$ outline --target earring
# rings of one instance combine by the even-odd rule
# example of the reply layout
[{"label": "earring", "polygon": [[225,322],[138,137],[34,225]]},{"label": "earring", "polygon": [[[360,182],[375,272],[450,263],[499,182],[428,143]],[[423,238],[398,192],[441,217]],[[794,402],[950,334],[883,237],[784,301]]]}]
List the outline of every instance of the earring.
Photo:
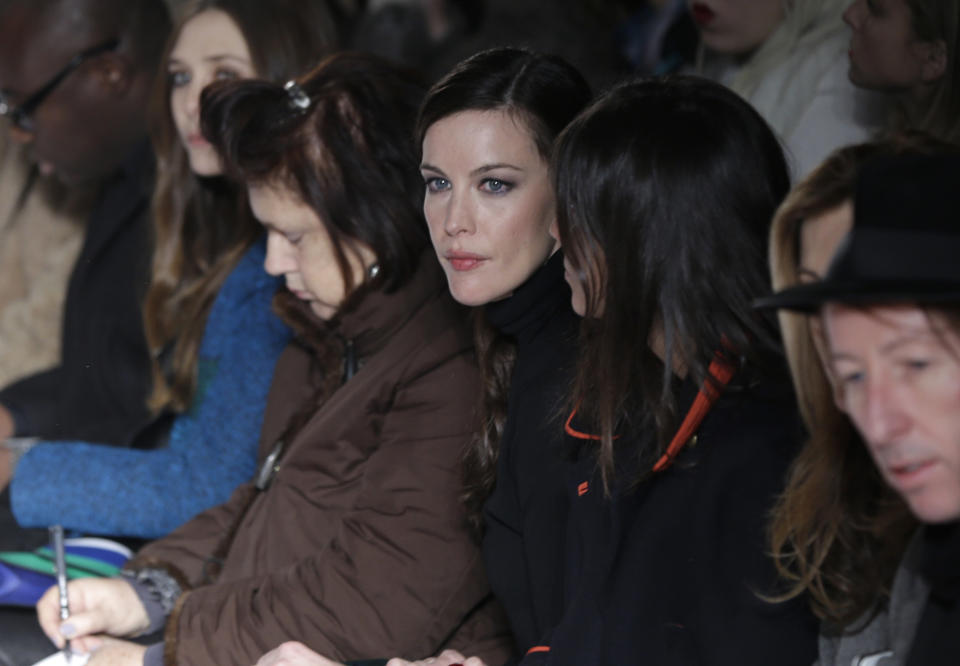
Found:
[{"label": "earring", "polygon": [[377,277],[380,271],[380,268],[378,264],[374,263],[367,269],[368,278],[371,280]]}]

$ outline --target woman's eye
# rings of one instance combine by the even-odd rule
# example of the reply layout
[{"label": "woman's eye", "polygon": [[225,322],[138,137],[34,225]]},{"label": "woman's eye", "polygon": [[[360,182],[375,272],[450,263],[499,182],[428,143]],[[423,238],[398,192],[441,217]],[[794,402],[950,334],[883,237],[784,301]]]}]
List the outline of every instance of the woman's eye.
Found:
[{"label": "woman's eye", "polygon": [[918,372],[923,370],[930,366],[930,361],[923,359],[912,359],[904,362],[904,364],[909,371],[914,372]]},{"label": "woman's eye", "polygon": [[481,189],[494,194],[501,194],[507,192],[512,186],[512,184],[502,180],[493,178],[482,180]]},{"label": "woman's eye", "polygon": [[449,181],[443,178],[437,177],[430,177],[425,179],[425,185],[428,192],[435,193],[449,189],[450,185]]},{"label": "woman's eye", "polygon": [[864,376],[862,372],[856,371],[850,371],[852,372],[838,373],[838,379],[843,386],[854,386],[858,384],[862,381]]},{"label": "woman's eye", "polygon": [[190,82],[191,78],[189,73],[183,70],[173,70],[168,72],[168,80],[172,88],[173,87],[179,87],[187,84]]},{"label": "woman's eye", "polygon": [[238,72],[232,69],[226,68],[219,68],[215,71],[214,80],[234,80],[240,78],[240,76]]},{"label": "woman's eye", "polygon": [[292,245],[296,246],[300,243],[303,237],[303,234],[290,234],[285,236],[286,240]]}]

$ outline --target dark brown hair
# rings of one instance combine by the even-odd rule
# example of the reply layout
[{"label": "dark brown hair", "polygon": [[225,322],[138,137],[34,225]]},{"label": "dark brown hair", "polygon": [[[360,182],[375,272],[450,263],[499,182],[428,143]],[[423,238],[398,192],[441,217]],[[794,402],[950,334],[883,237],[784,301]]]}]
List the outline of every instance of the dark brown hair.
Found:
[{"label": "dark brown hair", "polygon": [[[153,278],[145,301],[145,330],[155,359],[152,407],[182,411],[188,408],[197,384],[197,359],[208,313],[224,281],[262,231],[249,210],[245,191],[222,178],[200,178],[193,173],[170,113],[171,82],[167,76],[159,76],[155,86],[151,109],[151,131],[158,164],[157,181],[153,200],[154,236]],[[305,3],[293,0],[266,3],[261,0],[196,0],[185,5],[162,59],[166,63],[184,25],[199,14],[212,9],[226,13],[242,33],[258,76],[280,83],[310,68],[336,47],[337,25],[324,0]]]},{"label": "dark brown hair", "polygon": [[203,132],[222,156],[225,168],[233,177],[249,184],[283,185],[315,211],[331,238],[348,296],[355,287],[347,256],[357,241],[372,248],[380,271],[367,285],[389,291],[404,285],[412,275],[428,239],[421,208],[422,186],[413,134],[414,119],[425,90],[418,77],[377,57],[361,53],[343,52],[329,57],[309,73],[298,79],[296,92],[278,84],[262,81],[235,81],[211,86],[203,92],[201,122]]},{"label": "dark brown hair", "polygon": [[[807,315],[783,311],[779,315],[786,352],[799,405],[810,436],[790,468],[786,486],[773,512],[770,527],[771,552],[786,589],[774,600],[787,600],[806,593],[815,614],[833,628],[844,628],[889,594],[894,572],[916,522],[899,496],[884,482],[848,418],[835,405],[832,387],[815,347]],[[774,216],[770,239],[770,258],[774,289],[781,290],[799,283],[800,233],[803,222],[829,211],[854,198],[857,176],[863,164],[878,156],[904,154],[934,154],[957,150],[951,145],[920,133],[909,133],[837,150],[793,189]]]},{"label": "dark brown hair", "polygon": [[[532,138],[544,162],[548,164],[554,140],[562,130],[590,100],[589,86],[577,70],[561,58],[514,48],[498,48],[479,53],[461,62],[430,89],[418,116],[417,131],[421,146],[427,130],[438,121],[459,112],[471,110],[503,110],[514,115]],[[479,427],[464,458],[465,503],[473,526],[479,530],[481,526],[480,511],[483,502],[493,488],[500,443],[507,414],[507,400],[516,351],[514,342],[488,324],[482,310],[475,313],[475,338],[483,388]]]},{"label": "dark brown hair", "polygon": [[598,462],[608,489],[614,476],[614,441],[619,434],[638,445],[630,451],[644,478],[663,454],[680,421],[675,376],[685,374],[699,386],[708,380],[708,366],[718,353],[740,370],[735,383],[746,384],[762,374],[775,374],[780,366],[780,346],[773,321],[752,310],[753,300],[769,291],[766,269],[766,244],[771,216],[790,186],[787,168],[778,140],[759,114],[739,96],[718,84],[692,77],[626,82],[604,95],[566,129],[557,142],[554,165],[559,231],[566,258],[579,276],[587,299],[577,373],[570,403],[584,424],[600,437]]}]

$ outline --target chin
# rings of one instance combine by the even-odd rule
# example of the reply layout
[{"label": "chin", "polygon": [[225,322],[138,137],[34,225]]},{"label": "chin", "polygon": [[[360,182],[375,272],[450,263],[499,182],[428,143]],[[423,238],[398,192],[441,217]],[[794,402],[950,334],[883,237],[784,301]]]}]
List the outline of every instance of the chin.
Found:
[{"label": "chin", "polygon": [[501,300],[509,296],[513,292],[503,292],[505,293],[494,292],[484,288],[475,288],[475,285],[458,285],[454,282],[448,281],[449,286],[452,297],[459,303],[465,306],[472,307],[479,307],[495,301]]},{"label": "chin", "polygon": [[189,153],[191,170],[197,177],[214,177],[222,175],[223,172],[221,163],[218,157],[214,154],[200,154],[192,151]]},{"label": "chin", "polygon": [[923,523],[932,524],[946,523],[960,520],[960,493],[951,493],[952,497],[931,497],[925,494],[914,497],[908,497],[907,502],[912,513]]},{"label": "chin", "polygon": [[316,301],[310,302],[310,308],[315,315],[322,320],[327,321],[333,318],[337,311],[337,308],[320,303]]}]

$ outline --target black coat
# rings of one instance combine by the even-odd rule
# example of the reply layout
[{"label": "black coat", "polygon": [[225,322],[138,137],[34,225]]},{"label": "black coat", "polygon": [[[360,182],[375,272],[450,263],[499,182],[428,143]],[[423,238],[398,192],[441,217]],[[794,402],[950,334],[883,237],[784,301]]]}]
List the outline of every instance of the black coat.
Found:
[{"label": "black coat", "polygon": [[70,278],[64,310],[61,363],[52,369],[21,379],[0,391],[0,402],[13,413],[16,435],[55,439],[82,440],[128,446],[151,420],[145,402],[150,389],[151,371],[142,318],[141,303],[150,279],[150,193],[153,182],[153,158],[145,141],[105,185],[88,222],[83,246]]},{"label": "black coat", "polygon": [[509,298],[486,306],[487,321],[516,342],[517,352],[508,404],[508,412],[497,465],[496,487],[484,507],[485,534],[482,547],[490,585],[506,611],[517,646],[523,653],[561,619],[562,591],[558,578],[562,575],[562,560],[556,559],[564,542],[568,508],[562,480],[564,472],[561,409],[575,362],[579,320],[570,307],[570,291],[563,279],[563,256],[558,252]]},{"label": "black coat", "polygon": [[[816,658],[817,623],[802,600],[774,606],[756,596],[774,591],[775,571],[766,553],[765,527],[769,511],[782,485],[801,433],[791,396],[756,389],[724,396],[714,406],[699,428],[696,445],[683,450],[671,467],[637,486],[633,482],[636,466],[615,483],[611,497],[605,497],[590,442],[567,467],[565,489],[571,508],[563,559],[563,619],[544,634],[541,650],[526,655],[522,664],[650,664],[656,666],[725,666],[810,665]],[[697,391],[689,382],[681,390],[689,405]],[[620,450],[634,449],[625,436]]]}]

